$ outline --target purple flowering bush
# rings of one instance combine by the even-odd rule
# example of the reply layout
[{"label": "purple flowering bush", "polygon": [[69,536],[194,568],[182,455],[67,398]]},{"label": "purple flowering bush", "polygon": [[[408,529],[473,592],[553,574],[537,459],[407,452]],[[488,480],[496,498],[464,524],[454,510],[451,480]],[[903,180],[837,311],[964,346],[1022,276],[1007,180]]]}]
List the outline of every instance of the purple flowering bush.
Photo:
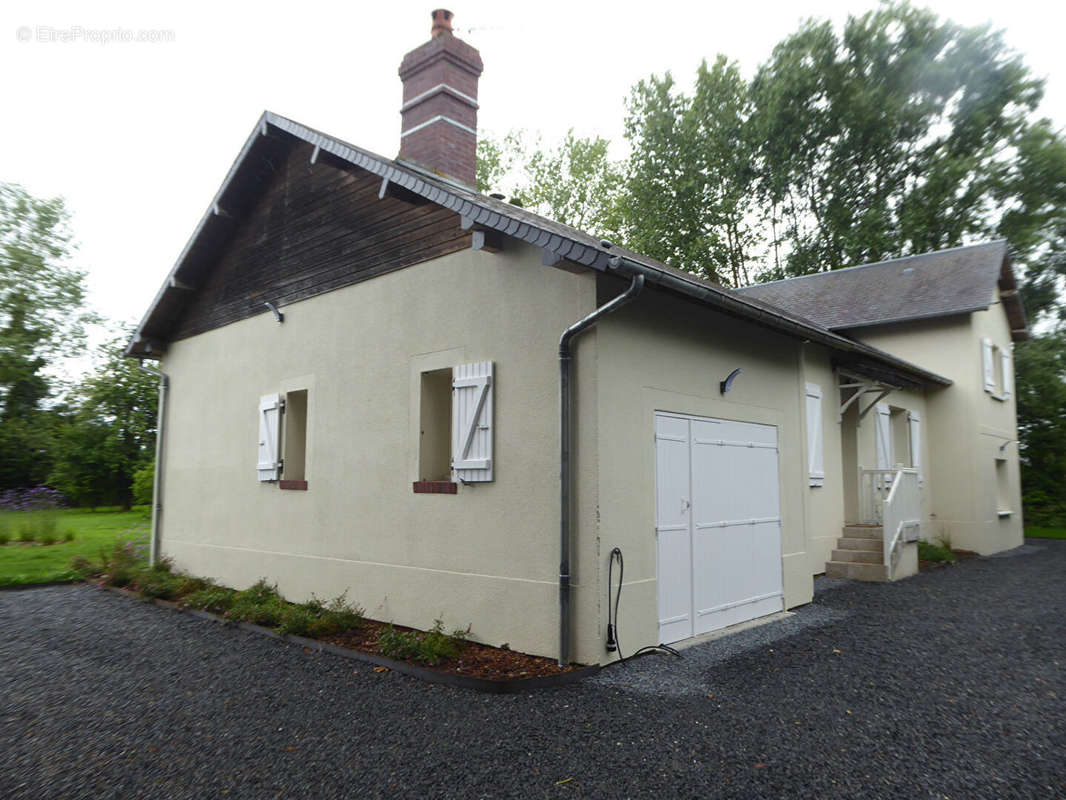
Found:
[{"label": "purple flowering bush", "polygon": [[66,500],[59,491],[45,486],[40,486],[31,488],[8,489],[0,492],[0,511],[34,511],[59,509],[68,506]]}]

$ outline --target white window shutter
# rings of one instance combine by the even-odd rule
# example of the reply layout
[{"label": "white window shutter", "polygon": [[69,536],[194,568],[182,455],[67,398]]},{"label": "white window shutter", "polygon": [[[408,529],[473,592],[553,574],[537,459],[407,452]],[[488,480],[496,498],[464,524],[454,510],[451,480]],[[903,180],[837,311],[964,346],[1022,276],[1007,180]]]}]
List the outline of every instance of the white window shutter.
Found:
[{"label": "white window shutter", "polygon": [[280,396],[276,394],[261,396],[259,403],[258,424],[259,429],[257,468],[260,481],[274,481],[278,479],[279,470],[280,410]]},{"label": "white window shutter", "polygon": [[455,479],[467,482],[484,482],[493,481],[493,362],[487,361],[453,367],[452,426],[452,468]]},{"label": "white window shutter", "polygon": [[883,403],[878,403],[875,408],[876,438],[876,456],[878,469],[888,469],[893,467],[893,459],[890,412],[888,405]]},{"label": "white window shutter", "polygon": [[984,391],[994,393],[996,388],[995,383],[995,370],[993,349],[993,345],[990,339],[985,338],[981,340],[982,350],[983,377],[984,383]]},{"label": "white window shutter", "polygon": [[1001,350],[1001,357],[1002,383],[1002,396],[1006,399],[1010,399],[1012,387],[1011,356],[1006,350]]},{"label": "white window shutter", "polygon": [[924,477],[921,458],[921,436],[920,415],[915,412],[908,412],[908,420],[909,436],[911,456],[911,466],[918,470],[918,480],[920,488],[924,483]]},{"label": "white window shutter", "polygon": [[806,412],[809,473],[809,486],[823,486],[825,477],[824,468],[822,424],[822,392],[818,384],[806,383]]}]

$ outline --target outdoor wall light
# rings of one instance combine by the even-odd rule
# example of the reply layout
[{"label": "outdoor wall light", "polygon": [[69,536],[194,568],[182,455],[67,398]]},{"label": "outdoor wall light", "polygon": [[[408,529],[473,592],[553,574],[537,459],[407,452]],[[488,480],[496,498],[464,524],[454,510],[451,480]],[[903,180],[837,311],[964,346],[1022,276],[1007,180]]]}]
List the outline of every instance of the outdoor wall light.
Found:
[{"label": "outdoor wall light", "polygon": [[741,374],[742,370],[740,367],[732,371],[727,377],[726,379],[720,382],[720,391],[723,395],[729,391],[730,391],[732,385],[737,376]]},{"label": "outdoor wall light", "polygon": [[264,305],[273,313],[275,320],[279,323],[284,323],[284,315],[273,303],[269,302],[264,302]]}]

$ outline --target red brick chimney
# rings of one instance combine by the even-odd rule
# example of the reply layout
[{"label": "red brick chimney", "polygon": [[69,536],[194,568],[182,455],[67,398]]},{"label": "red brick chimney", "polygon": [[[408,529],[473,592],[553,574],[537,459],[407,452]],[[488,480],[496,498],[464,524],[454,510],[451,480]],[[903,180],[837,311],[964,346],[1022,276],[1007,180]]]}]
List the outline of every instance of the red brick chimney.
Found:
[{"label": "red brick chimney", "polygon": [[399,69],[403,87],[400,159],[409,161],[470,186],[475,184],[477,105],[478,79],[484,67],[477,50],[453,35],[451,26],[452,12],[442,9],[432,11],[431,40],[405,55]]}]

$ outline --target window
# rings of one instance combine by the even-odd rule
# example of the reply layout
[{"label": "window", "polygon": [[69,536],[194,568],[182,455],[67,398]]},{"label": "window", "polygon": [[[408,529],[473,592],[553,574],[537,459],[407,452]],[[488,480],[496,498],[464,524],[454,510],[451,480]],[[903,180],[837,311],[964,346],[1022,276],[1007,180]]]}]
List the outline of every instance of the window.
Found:
[{"label": "window", "polygon": [[984,390],[997,400],[1008,400],[1011,395],[1012,377],[1011,356],[1008,351],[996,345],[989,339],[985,338],[981,340]]},{"label": "window", "polygon": [[308,396],[307,390],[287,392],[283,409],[283,444],[282,477],[284,481],[305,481]]},{"label": "window", "polygon": [[306,489],[308,390],[289,391],[283,398],[279,393],[262,396],[259,400],[257,462],[258,479],[262,482],[278,482],[281,489]]},{"label": "window", "polygon": [[1006,517],[1012,514],[1010,499],[1010,486],[1008,468],[1008,463],[1006,458],[997,457],[995,461],[996,488],[997,494],[997,512],[999,517]]},{"label": "window", "polygon": [[451,480],[452,370],[447,368],[422,373],[420,387],[420,431],[418,472],[420,481],[425,482]]},{"label": "window", "polygon": [[911,411],[907,411],[907,420],[909,436],[909,446],[911,466],[918,470],[918,477],[919,487],[924,486],[924,476],[922,467],[921,448],[921,421],[919,413]]},{"label": "window", "polygon": [[447,368],[421,372],[419,378],[419,410],[418,479],[413,486],[416,493],[456,493],[456,483],[489,482],[493,480],[493,362],[479,362]]},{"label": "window", "polygon": [[825,477],[823,459],[822,410],[822,392],[818,384],[806,383],[806,408],[807,436],[809,471],[809,486],[823,486]]}]

